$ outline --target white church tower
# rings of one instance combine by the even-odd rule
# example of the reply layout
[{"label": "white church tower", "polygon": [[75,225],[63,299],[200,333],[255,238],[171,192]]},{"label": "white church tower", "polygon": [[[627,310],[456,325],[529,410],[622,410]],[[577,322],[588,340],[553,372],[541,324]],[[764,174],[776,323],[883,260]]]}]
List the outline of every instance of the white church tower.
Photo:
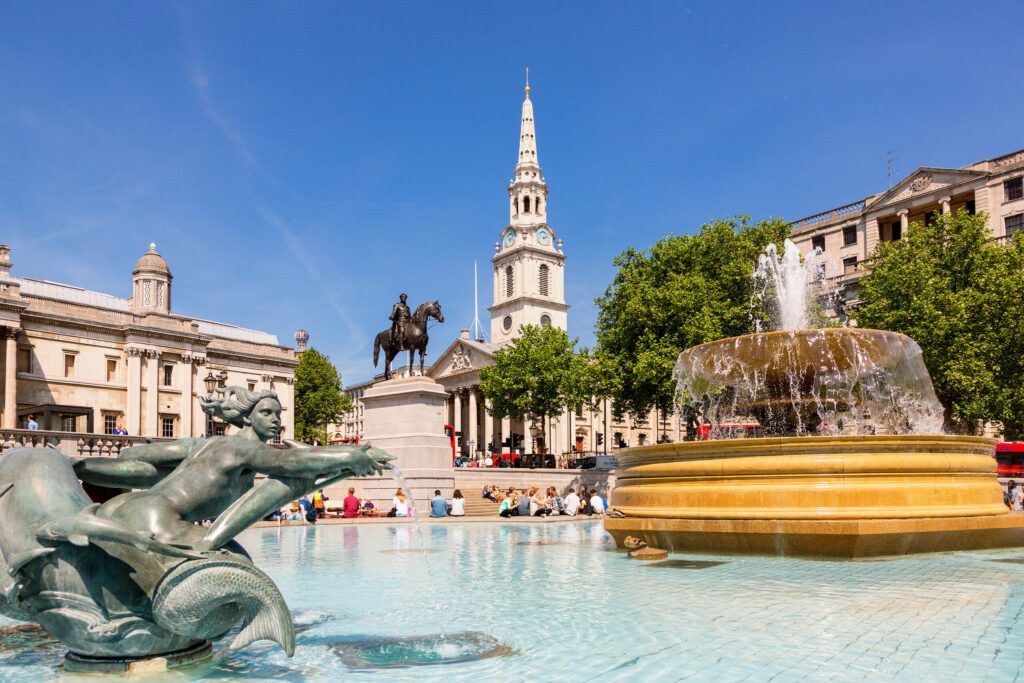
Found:
[{"label": "white church tower", "polygon": [[491,343],[498,346],[507,344],[517,336],[520,326],[526,324],[567,328],[568,306],[565,302],[564,281],[564,256],[562,242],[547,223],[547,204],[548,188],[538,162],[534,117],[527,71],[527,77],[522,112],[518,159],[514,177],[508,186],[510,222],[502,231],[492,260],[494,267],[494,299],[491,308]]}]

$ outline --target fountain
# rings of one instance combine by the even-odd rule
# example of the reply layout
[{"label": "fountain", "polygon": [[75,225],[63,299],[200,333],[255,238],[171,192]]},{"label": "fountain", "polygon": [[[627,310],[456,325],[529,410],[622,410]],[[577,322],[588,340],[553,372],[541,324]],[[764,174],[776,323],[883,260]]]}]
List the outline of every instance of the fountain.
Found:
[{"label": "fountain", "polygon": [[[992,439],[941,434],[943,414],[916,342],[900,333],[852,327],[810,328],[825,267],[820,252],[803,259],[789,239],[781,256],[772,244],[758,260],[751,309],[765,318],[755,320],[755,333],[708,343],[682,351],[676,366],[678,401],[696,406],[710,426],[711,440],[635,447],[618,452],[622,465],[610,503],[626,516],[606,520],[605,526],[621,546],[626,536],[638,536],[651,545],[666,549],[850,557],[1024,545],[1024,520],[1007,512],[995,474]],[[722,425],[755,420],[761,425],[764,438],[719,439]]]}]

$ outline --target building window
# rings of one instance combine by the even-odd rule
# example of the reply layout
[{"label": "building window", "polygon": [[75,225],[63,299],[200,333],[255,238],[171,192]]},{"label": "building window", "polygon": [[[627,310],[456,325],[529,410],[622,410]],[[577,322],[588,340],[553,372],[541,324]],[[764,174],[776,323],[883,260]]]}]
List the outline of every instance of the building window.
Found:
[{"label": "building window", "polygon": [[902,225],[900,221],[896,221],[891,224],[891,240],[896,241],[900,240],[902,235]]},{"label": "building window", "polygon": [[849,246],[857,244],[857,226],[848,226],[843,228],[843,242],[844,246]]},{"label": "building window", "polygon": [[514,289],[514,275],[512,265],[506,267],[505,272],[505,288],[507,297],[512,297]]},{"label": "building window", "polygon": [[168,386],[168,387],[173,385],[173,374],[174,366],[171,364],[165,364],[163,367],[163,386]]},{"label": "building window", "polygon": [[67,353],[64,356],[64,377],[71,378],[75,376],[75,361],[76,355]]},{"label": "building window", "polygon": [[539,282],[539,290],[541,296],[549,296],[549,267],[545,264],[540,265]]},{"label": "building window", "polygon": [[540,322],[541,326],[546,328],[551,326],[551,317],[547,314],[543,314],[540,318]]},{"label": "building window", "polygon": [[161,435],[165,438],[174,438],[175,434],[174,423],[175,421],[173,417],[162,417],[162,426]]},{"label": "building window", "polygon": [[933,226],[937,224],[938,220],[938,214],[935,212],[930,212],[925,215],[925,220],[924,222],[925,226]]},{"label": "building window", "polygon": [[163,306],[164,292],[164,286],[162,282],[157,282],[156,287],[156,304],[159,308]]},{"label": "building window", "polygon": [[1004,187],[1004,201],[1007,202],[1020,199],[1024,196],[1024,176],[1018,176],[1018,177],[1008,180],[1003,183]]},{"label": "building window", "polygon": [[151,306],[151,281],[145,279],[144,284],[144,306]]},{"label": "building window", "polygon": [[1013,216],[1009,216],[1004,219],[1005,235],[1009,237],[1018,232],[1024,230],[1024,214],[1018,214]]},{"label": "building window", "polygon": [[848,257],[843,259],[844,274],[849,274],[855,271],[857,266],[857,257]]},{"label": "building window", "polygon": [[26,348],[17,350],[17,372],[31,373],[32,369],[31,358],[31,350]]},{"label": "building window", "polygon": [[75,416],[71,415],[63,415],[62,418],[62,431],[69,432],[76,432],[76,420]]},{"label": "building window", "polygon": [[524,197],[524,212],[526,213],[530,213],[530,198],[531,197],[528,196]]},{"label": "building window", "polygon": [[816,236],[812,238],[812,249],[821,252],[825,251],[825,236]]},{"label": "building window", "polygon": [[971,199],[966,201],[964,207],[969,215],[976,215],[976,205],[975,200]]},{"label": "building window", "polygon": [[256,382],[254,381],[248,381],[247,384],[247,390],[251,393],[255,392],[256,388]]},{"label": "building window", "polygon": [[117,360],[109,358],[106,361],[106,381],[109,383],[113,383],[117,381]]},{"label": "building window", "polygon": [[513,321],[511,316],[507,315],[503,318],[502,325],[503,329],[507,334],[512,328]]},{"label": "building window", "polygon": [[113,414],[104,414],[104,433],[109,435],[110,434],[114,434],[117,427],[117,416]]}]

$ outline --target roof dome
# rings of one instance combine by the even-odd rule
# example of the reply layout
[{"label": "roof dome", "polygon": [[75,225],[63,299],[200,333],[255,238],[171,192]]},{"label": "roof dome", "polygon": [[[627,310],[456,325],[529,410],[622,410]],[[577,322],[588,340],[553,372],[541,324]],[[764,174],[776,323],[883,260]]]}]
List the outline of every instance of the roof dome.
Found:
[{"label": "roof dome", "polygon": [[144,272],[162,274],[170,278],[171,274],[168,265],[162,256],[157,252],[155,243],[151,243],[148,251],[137,261],[133,274],[137,274]]}]

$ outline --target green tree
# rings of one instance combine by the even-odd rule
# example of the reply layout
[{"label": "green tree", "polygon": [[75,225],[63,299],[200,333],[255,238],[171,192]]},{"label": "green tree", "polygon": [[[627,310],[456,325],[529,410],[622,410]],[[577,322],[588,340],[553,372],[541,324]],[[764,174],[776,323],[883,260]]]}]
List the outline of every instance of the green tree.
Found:
[{"label": "green tree", "polygon": [[557,328],[525,325],[520,328],[520,335],[508,346],[494,353],[494,365],[481,370],[481,389],[490,402],[492,415],[499,418],[524,416],[542,429],[549,417],[561,414],[569,406],[574,407],[594,400],[596,396],[608,392],[608,378],[602,375],[602,366],[584,350],[576,350],[577,340],[570,340],[565,331]]},{"label": "green tree", "polygon": [[990,239],[986,215],[971,215],[962,210],[956,215],[935,215],[931,224],[912,224],[901,240],[881,243],[874,253],[870,272],[858,283],[861,302],[854,315],[861,326],[902,332],[918,341],[938,396],[946,411],[947,427],[959,432],[975,433],[983,420],[1002,421],[1007,438],[1020,438],[1024,433],[1024,242],[1019,234],[1009,245],[999,245]]},{"label": "green tree", "polygon": [[330,423],[339,421],[343,413],[351,409],[351,399],[342,393],[342,383],[340,374],[327,357],[312,347],[303,352],[295,371],[295,435],[298,439],[317,437],[323,442],[327,441],[326,425]]},{"label": "green tree", "polygon": [[615,378],[612,391],[618,410],[645,417],[653,407],[665,412],[673,408],[675,394],[674,367],[679,353],[686,348],[721,338],[751,332],[750,305],[753,272],[759,255],[769,243],[781,244],[790,231],[790,225],[778,219],[752,223],[744,215],[734,220],[717,220],[703,226],[696,235],[670,235],[643,253],[631,247],[613,260],[618,272],[603,296],[598,298],[597,354]]}]

